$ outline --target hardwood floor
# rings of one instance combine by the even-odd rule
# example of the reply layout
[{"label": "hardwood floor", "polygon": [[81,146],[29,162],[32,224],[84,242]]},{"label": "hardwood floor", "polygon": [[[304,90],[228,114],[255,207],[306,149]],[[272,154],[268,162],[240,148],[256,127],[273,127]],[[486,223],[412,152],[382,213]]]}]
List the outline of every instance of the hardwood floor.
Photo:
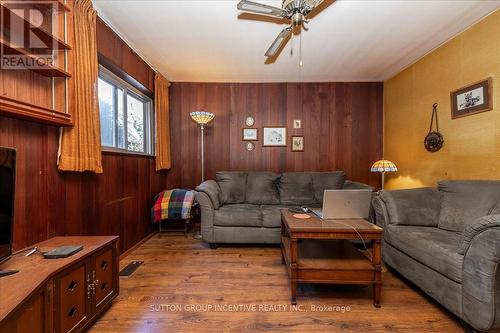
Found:
[{"label": "hardwood floor", "polygon": [[[120,294],[108,312],[91,328],[90,332],[247,332],[262,331],[305,332],[463,332],[459,321],[421,293],[385,269],[383,273],[382,306],[379,310],[372,306],[372,287],[320,285],[306,285],[299,287],[298,302],[303,312],[290,310],[290,290],[285,268],[281,263],[280,247],[220,247],[213,251],[205,244],[189,237],[159,234],[144,243],[121,262],[121,268],[133,260],[145,260],[144,264],[129,278],[120,278]],[[245,307],[255,311],[232,311],[231,307]],[[272,305],[277,311],[270,311]],[[201,308],[192,310],[191,306]]]}]

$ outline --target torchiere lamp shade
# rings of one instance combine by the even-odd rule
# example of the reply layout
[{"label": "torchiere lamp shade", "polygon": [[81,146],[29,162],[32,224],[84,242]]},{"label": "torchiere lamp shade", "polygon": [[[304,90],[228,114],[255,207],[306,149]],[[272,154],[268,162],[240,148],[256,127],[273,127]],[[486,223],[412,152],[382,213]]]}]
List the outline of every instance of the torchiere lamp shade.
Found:
[{"label": "torchiere lamp shade", "polygon": [[210,112],[202,111],[197,111],[189,113],[191,117],[197,124],[201,125],[204,125],[208,123],[214,119],[214,114]]},{"label": "torchiere lamp shade", "polygon": [[392,162],[388,160],[378,160],[373,164],[371,168],[371,172],[394,172],[398,171],[398,170],[395,164]]}]

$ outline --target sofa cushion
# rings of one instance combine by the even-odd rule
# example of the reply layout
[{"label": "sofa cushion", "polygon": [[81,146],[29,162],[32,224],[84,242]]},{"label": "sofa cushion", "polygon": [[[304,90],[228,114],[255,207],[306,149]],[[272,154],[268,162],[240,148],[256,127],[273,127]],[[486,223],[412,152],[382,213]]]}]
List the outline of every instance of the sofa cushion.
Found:
[{"label": "sofa cushion", "polygon": [[438,227],[442,229],[456,231],[464,231],[465,227],[473,223],[477,219],[484,216],[493,214],[499,211],[500,203],[500,181],[486,180],[467,180],[457,181],[440,181],[438,187],[441,194],[441,209]]},{"label": "sofa cushion", "polygon": [[387,243],[401,251],[415,260],[429,267],[447,277],[459,283],[462,281],[462,268],[463,256],[456,252],[460,243],[460,233],[445,230],[433,227],[413,226],[390,225],[384,229],[384,238]]},{"label": "sofa cushion", "polygon": [[247,172],[229,171],[222,171],[216,173],[216,180],[221,190],[221,198],[222,204],[230,204],[245,203],[245,198],[247,174]]},{"label": "sofa cushion", "polygon": [[246,194],[246,203],[253,204],[266,204],[270,205],[279,204],[280,200],[278,190],[278,184],[280,175],[272,172],[249,172],[247,177]]},{"label": "sofa cushion", "polygon": [[214,219],[213,224],[217,226],[234,226],[257,227],[262,227],[262,214],[259,205],[241,204],[227,204],[222,206],[217,210],[214,211]]},{"label": "sofa cushion", "polygon": [[263,224],[264,227],[268,227],[273,228],[282,226],[281,225],[281,214],[280,210],[288,207],[281,205],[263,205],[261,206],[260,206],[262,214]]},{"label": "sofa cushion", "polygon": [[418,188],[416,189],[402,190],[380,191],[380,196],[386,205],[390,224],[403,225],[428,226],[438,226],[440,207],[440,195],[437,189],[433,188]]},{"label": "sofa cushion", "polygon": [[281,204],[286,205],[309,205],[315,203],[312,181],[312,172],[294,172],[290,173],[282,173],[278,188],[279,190]]},{"label": "sofa cushion", "polygon": [[323,202],[324,191],[327,190],[342,189],[344,185],[346,178],[344,171],[335,171],[333,172],[316,172],[312,174],[313,187],[314,195],[314,200],[319,203]]}]

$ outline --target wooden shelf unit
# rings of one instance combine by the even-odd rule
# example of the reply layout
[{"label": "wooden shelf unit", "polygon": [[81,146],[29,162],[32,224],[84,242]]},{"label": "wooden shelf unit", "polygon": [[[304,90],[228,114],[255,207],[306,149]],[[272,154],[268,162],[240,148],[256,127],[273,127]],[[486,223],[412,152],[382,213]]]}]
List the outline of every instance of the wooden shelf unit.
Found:
[{"label": "wooden shelf unit", "polygon": [[3,29],[9,29],[10,25],[11,17],[15,17],[17,21],[18,20],[22,21],[29,26],[31,31],[43,42],[47,45],[53,45],[57,46],[57,49],[64,50],[70,50],[71,46],[66,43],[55,36],[51,33],[40,27],[35,26],[27,19],[20,16],[16,14],[9,8],[7,4],[0,3],[0,8],[2,12],[2,18],[1,22]]},{"label": "wooden shelf unit", "polygon": [[53,110],[17,100],[2,96],[0,96],[0,112],[13,117],[28,120],[35,121],[49,125],[60,126],[73,126],[72,118],[70,114]]},{"label": "wooden shelf unit", "polygon": [[[32,0],[30,1],[37,2],[41,2],[38,4],[33,4],[34,7],[40,10],[48,9],[48,8],[52,7],[52,4],[48,3],[47,0]],[[52,0],[52,2],[56,4],[56,9],[57,11],[68,12],[70,11],[70,8],[61,0]]]},{"label": "wooden shelf unit", "polygon": [[[72,77],[69,73],[62,69],[52,65],[44,64],[43,66],[35,68],[29,69],[29,70],[44,76],[49,77]],[[5,48],[14,54],[22,55],[27,57],[36,62],[36,56],[28,52],[24,49],[11,44],[6,41],[0,36],[0,44]]]},{"label": "wooden shelf unit", "polygon": [[[68,53],[72,48],[69,43],[73,40],[73,16],[71,12],[73,3],[60,0],[47,1],[41,0],[32,0],[19,7],[25,9],[38,9],[42,14],[44,18],[40,27],[34,25],[29,18],[15,12],[13,5],[8,2],[0,1],[0,26],[2,30],[0,37],[0,46],[3,51],[3,56],[20,56],[20,61],[26,61],[27,65],[20,70],[16,69],[1,68],[2,72],[6,72],[5,90],[0,92],[0,115],[28,120],[56,126],[73,126],[72,118],[69,110],[73,96],[73,84],[70,79],[73,66],[72,54]],[[30,45],[16,46],[11,29],[11,23],[16,23],[12,26],[22,26],[52,50],[53,64],[49,61],[40,59],[40,49],[34,48]],[[62,37],[47,31],[51,26],[61,32]],[[26,70],[36,74],[26,82]],[[28,95],[22,91],[18,93],[21,89],[26,91],[33,89],[33,95]],[[16,78],[21,79],[22,84],[17,86]],[[47,78],[42,80],[37,75]],[[7,87],[19,87],[13,89]],[[37,66],[28,66],[34,64]],[[17,96],[25,96],[21,98]]]}]

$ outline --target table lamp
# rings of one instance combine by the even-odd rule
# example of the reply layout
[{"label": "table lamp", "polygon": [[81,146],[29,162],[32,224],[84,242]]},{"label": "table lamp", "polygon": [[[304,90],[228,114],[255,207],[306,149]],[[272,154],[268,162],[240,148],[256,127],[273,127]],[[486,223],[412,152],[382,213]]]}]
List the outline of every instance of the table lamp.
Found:
[{"label": "table lamp", "polygon": [[371,168],[371,172],[380,172],[382,175],[382,189],[384,189],[384,178],[385,172],[394,172],[399,171],[394,163],[388,160],[383,159],[377,161],[373,164]]},{"label": "table lamp", "polygon": [[204,179],[204,126],[214,119],[214,114],[210,112],[202,111],[196,111],[190,113],[191,118],[200,126],[201,130],[201,180],[203,183]]}]

